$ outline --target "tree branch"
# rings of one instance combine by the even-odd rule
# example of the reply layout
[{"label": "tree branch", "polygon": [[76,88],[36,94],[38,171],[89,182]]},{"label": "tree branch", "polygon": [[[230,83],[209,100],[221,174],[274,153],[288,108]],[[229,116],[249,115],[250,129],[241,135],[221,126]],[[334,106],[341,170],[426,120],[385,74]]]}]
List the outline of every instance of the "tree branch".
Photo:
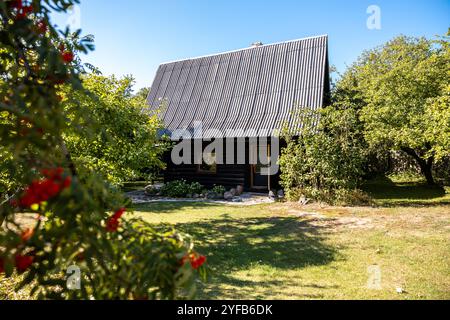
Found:
[{"label": "tree branch", "polygon": [[77,176],[77,171],[74,163],[71,156],[70,152],[69,152],[65,143],[62,137],[60,137],[60,143],[63,154],[65,156],[67,163],[68,161],[69,168],[71,172],[72,176]]}]

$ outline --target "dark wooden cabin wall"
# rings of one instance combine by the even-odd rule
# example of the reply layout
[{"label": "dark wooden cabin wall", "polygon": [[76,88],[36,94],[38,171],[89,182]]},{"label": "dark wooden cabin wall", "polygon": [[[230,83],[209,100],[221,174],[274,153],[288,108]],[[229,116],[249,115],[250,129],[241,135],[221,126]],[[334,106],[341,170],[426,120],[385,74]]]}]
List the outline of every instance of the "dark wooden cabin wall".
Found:
[{"label": "dark wooden cabin wall", "polygon": [[[217,171],[215,174],[203,173],[199,173],[197,169],[198,165],[192,164],[174,165],[171,160],[170,151],[165,156],[165,160],[167,167],[164,173],[165,182],[184,179],[189,182],[198,182],[207,187],[211,187],[215,185],[221,185],[227,188],[232,188],[241,185],[247,190],[251,190],[251,165],[247,164],[237,164],[229,165],[225,164],[221,165],[217,164]],[[271,188],[275,189],[279,189],[279,174],[271,177]],[[249,144],[247,139],[246,144],[246,163],[249,163]],[[205,146],[210,142],[205,142],[204,145]],[[235,141],[235,149],[237,147]],[[224,152],[226,156],[226,148]],[[237,162],[235,158],[235,163]]]},{"label": "dark wooden cabin wall", "polygon": [[247,188],[250,188],[246,183],[246,174],[248,165],[217,165],[217,173],[214,174],[198,173],[196,165],[182,165],[176,166],[172,164],[165,172],[165,180],[170,181],[184,179],[189,182],[198,182],[207,187],[211,187],[214,185],[222,185],[228,188],[236,187],[238,185],[242,185]]},{"label": "dark wooden cabin wall", "polygon": [[[171,160],[170,152],[166,154],[165,160],[167,164],[167,168],[165,171],[165,181],[170,181],[184,179],[189,182],[198,182],[207,187],[211,187],[215,185],[221,185],[230,188],[236,187],[238,185],[244,186],[244,188],[249,189],[250,177],[249,179],[250,171],[250,165],[246,164],[235,164],[231,165],[223,164],[217,164],[217,172],[212,174],[208,173],[198,173],[198,165],[192,164],[174,165]],[[246,162],[248,162],[248,144],[246,141]],[[202,147],[206,147],[210,142],[204,142]],[[226,148],[224,148],[224,158],[226,154]],[[192,151],[194,150],[193,143],[192,145]],[[235,158],[235,163],[237,162]]]}]

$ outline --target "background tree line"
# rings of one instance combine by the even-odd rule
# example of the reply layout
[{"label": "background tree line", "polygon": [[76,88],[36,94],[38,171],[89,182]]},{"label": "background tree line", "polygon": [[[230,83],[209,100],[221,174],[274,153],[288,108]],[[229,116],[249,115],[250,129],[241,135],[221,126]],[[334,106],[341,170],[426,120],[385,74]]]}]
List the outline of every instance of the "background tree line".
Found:
[{"label": "background tree line", "polygon": [[[303,194],[330,202],[337,201],[350,193],[357,197],[362,196],[358,189],[364,180],[383,170],[380,159],[393,152],[400,153],[408,157],[416,164],[427,183],[433,185],[437,184],[434,167],[446,162],[450,154],[450,52],[448,35],[436,39],[416,38],[399,36],[379,47],[364,52],[355,63],[351,65],[333,86],[330,106],[317,111],[307,109],[300,111],[303,123],[302,134],[296,138],[288,137],[288,145],[280,159],[282,175],[282,183],[291,199]],[[320,118],[318,127],[305,120],[304,112]],[[440,176],[440,183],[449,178]]]}]

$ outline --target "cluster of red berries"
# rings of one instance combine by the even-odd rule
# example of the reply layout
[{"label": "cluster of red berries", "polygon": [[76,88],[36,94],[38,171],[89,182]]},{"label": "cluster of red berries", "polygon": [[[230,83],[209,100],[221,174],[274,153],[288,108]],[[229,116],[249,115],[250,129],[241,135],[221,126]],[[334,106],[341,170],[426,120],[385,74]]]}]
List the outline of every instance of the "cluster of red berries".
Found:
[{"label": "cluster of red berries", "polygon": [[64,44],[61,44],[59,47],[59,49],[61,53],[61,57],[64,62],[68,64],[69,63],[71,63],[74,59],[75,58],[74,53],[66,49]]},{"label": "cluster of red berries", "polygon": [[34,262],[34,258],[33,256],[25,255],[17,255],[15,258],[15,264],[18,271],[18,272],[22,273],[26,271],[32,264]]},{"label": "cluster of red berries", "polygon": [[[10,7],[17,10],[16,18],[17,20],[21,20],[26,18],[28,14],[32,13],[34,9],[32,5],[25,6],[22,0],[15,0],[10,2]],[[38,23],[36,27],[38,32],[42,34],[46,33],[48,29],[47,22],[43,19],[38,22]]]},{"label": "cluster of red berries", "polygon": [[39,21],[36,27],[39,33],[41,34],[45,34],[47,32],[48,28],[48,26],[45,20],[43,19]]},{"label": "cluster of red berries", "polygon": [[26,6],[24,5],[22,0],[15,0],[10,2],[10,7],[16,9],[17,11],[16,19],[19,20],[26,18],[29,13],[33,12],[33,7],[30,5]]},{"label": "cluster of red berries", "polygon": [[20,206],[25,208],[31,206],[35,204],[39,204],[48,200],[56,196],[63,190],[70,187],[72,181],[70,176],[64,178],[62,177],[63,171],[62,167],[57,169],[43,170],[42,173],[46,178],[43,180],[36,180],[31,183],[27,188],[23,196],[19,201]]},{"label": "cluster of red berries", "polygon": [[191,254],[186,256],[182,258],[181,263],[181,265],[184,265],[188,260],[190,263],[192,268],[196,270],[200,268],[206,261],[206,257],[202,255],[197,256],[197,254],[193,253]]},{"label": "cluster of red berries", "polygon": [[115,212],[113,216],[108,219],[106,223],[106,230],[109,232],[117,232],[118,229],[120,225],[120,219],[126,211],[126,208],[121,208]]},{"label": "cluster of red berries", "polygon": [[65,63],[71,63],[74,59],[74,55],[73,53],[69,51],[66,51],[62,53],[62,58]]},{"label": "cluster of red berries", "polygon": [[[23,255],[17,255],[15,258],[15,265],[19,273],[23,273],[24,272],[31,266],[34,261],[34,257],[33,256]],[[0,259],[0,274],[5,272],[5,268],[4,261],[1,257]]]},{"label": "cluster of red berries", "polygon": [[[16,254],[15,259],[15,265],[18,272],[22,273],[26,271],[32,264],[34,261],[34,257],[29,255]],[[22,232],[21,237],[22,242],[26,242],[30,240],[34,234],[34,230],[32,229],[26,229],[26,230]],[[4,271],[4,261],[1,257],[0,260],[0,274],[5,272]]]},{"label": "cluster of red berries", "polygon": [[[33,5],[25,5],[23,0],[14,0],[9,2],[9,7],[16,10],[16,20],[21,20],[25,19],[28,15],[34,11]],[[59,48],[60,52],[61,59],[65,62],[63,63],[69,64],[73,62],[75,58],[75,54],[70,50],[66,50],[62,43]],[[45,34],[48,30],[48,25],[45,19],[40,19],[34,29],[40,34]],[[66,81],[63,79],[59,79],[58,84],[62,84]]]}]

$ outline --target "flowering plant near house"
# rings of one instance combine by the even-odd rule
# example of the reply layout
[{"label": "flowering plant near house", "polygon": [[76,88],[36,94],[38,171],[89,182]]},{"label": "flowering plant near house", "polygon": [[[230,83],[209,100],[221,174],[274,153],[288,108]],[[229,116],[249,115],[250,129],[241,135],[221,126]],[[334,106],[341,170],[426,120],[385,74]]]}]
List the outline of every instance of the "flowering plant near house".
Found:
[{"label": "flowering plant near house", "polygon": [[[58,299],[168,299],[192,296],[195,292],[195,282],[199,275],[205,276],[205,258],[195,252],[190,237],[171,230],[160,230],[138,219],[127,217],[127,200],[93,172],[75,165],[64,141],[64,134],[78,130],[95,130],[89,119],[89,111],[81,106],[73,106],[70,110],[63,108],[60,93],[62,86],[69,86],[76,91],[85,91],[80,77],[90,66],[83,65],[77,53],[86,53],[93,49],[92,38],[80,36],[80,32],[58,31],[49,22],[50,10],[64,12],[78,1],[74,0],[25,1],[19,0],[0,1],[0,179],[7,181],[5,190],[1,190],[0,223],[0,277],[23,274],[23,281],[16,287],[30,286],[32,297]],[[74,289],[67,286],[68,266],[76,266],[80,271],[79,286]],[[33,224],[24,226],[21,218],[32,215]],[[188,256],[191,264],[185,263]]]}]

